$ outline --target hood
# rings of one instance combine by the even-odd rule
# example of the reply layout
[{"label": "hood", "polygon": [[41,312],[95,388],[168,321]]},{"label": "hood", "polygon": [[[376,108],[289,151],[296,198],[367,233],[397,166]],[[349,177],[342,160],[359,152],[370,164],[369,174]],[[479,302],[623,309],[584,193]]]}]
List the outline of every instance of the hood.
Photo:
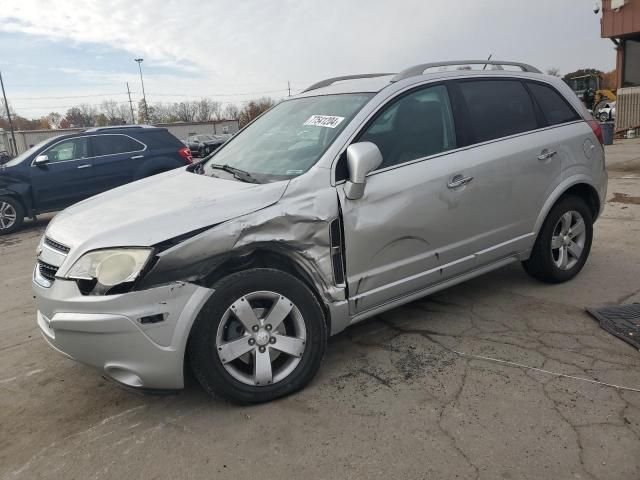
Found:
[{"label": "hood", "polygon": [[288,185],[287,181],[265,184],[251,184],[233,180],[224,180],[188,172],[183,168],[137,181],[90,198],[64,210],[54,218],[47,229],[47,236],[74,249],[79,247],[82,252],[93,249],[117,246],[148,246],[264,208],[277,202]]}]

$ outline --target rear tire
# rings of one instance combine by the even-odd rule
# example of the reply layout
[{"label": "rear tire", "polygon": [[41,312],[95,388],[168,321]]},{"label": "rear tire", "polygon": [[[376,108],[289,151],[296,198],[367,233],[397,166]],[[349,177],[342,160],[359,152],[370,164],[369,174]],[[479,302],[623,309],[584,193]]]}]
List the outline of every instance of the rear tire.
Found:
[{"label": "rear tire", "polygon": [[304,387],[317,373],[326,348],[327,330],[323,311],[315,296],[304,283],[291,275],[275,269],[258,268],[232,274],[219,281],[212,287],[214,293],[201,310],[191,331],[188,352],[193,373],[206,392],[240,403],[255,403],[266,402],[292,393]]},{"label": "rear tire", "polygon": [[590,209],[582,198],[571,195],[567,195],[559,200],[549,213],[541,229],[529,259],[523,262],[523,267],[528,274],[541,281],[548,283],[559,283],[567,281],[576,276],[582,269],[588,257],[592,243],[593,229],[593,221]]},{"label": "rear tire", "polygon": [[18,200],[9,196],[0,196],[0,235],[4,235],[12,233],[20,228],[24,220],[24,209]]}]

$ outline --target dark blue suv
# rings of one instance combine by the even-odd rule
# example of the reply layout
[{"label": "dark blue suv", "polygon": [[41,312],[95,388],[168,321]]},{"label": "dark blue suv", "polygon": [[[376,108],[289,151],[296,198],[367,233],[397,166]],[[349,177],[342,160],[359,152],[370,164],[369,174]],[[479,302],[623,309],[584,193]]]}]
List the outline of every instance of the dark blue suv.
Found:
[{"label": "dark blue suv", "polygon": [[95,128],[72,134],[60,136],[46,140],[0,166],[0,235],[15,231],[20,227],[25,217],[33,217],[40,213],[60,210],[81,200],[127,183],[192,163],[191,151],[163,127],[133,126]]}]

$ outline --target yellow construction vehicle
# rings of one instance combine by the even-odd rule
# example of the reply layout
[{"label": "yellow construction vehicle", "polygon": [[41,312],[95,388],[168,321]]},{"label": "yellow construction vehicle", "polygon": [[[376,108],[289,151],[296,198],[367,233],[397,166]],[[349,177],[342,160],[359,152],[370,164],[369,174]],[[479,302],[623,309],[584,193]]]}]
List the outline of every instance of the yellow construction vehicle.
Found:
[{"label": "yellow construction vehicle", "polygon": [[616,101],[616,95],[614,91],[605,88],[601,88],[602,78],[600,74],[592,73],[578,76],[567,79],[568,84],[585,105],[589,109],[593,112],[594,116],[597,116],[598,112],[605,104]]}]

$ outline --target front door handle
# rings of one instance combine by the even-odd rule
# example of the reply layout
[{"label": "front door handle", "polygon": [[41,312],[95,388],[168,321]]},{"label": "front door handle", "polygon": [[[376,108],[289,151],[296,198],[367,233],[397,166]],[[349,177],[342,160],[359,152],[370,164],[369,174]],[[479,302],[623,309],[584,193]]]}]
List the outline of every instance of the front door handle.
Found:
[{"label": "front door handle", "polygon": [[76,168],[80,169],[89,168],[93,165],[89,164],[82,164],[84,165],[80,165]]},{"label": "front door handle", "polygon": [[474,178],[475,177],[464,177],[461,175],[455,175],[449,182],[446,186],[450,189],[454,189],[465,185],[471,182]]},{"label": "front door handle", "polygon": [[541,161],[546,160],[551,158],[557,154],[557,151],[553,151],[543,150],[539,156],[536,158]]}]

